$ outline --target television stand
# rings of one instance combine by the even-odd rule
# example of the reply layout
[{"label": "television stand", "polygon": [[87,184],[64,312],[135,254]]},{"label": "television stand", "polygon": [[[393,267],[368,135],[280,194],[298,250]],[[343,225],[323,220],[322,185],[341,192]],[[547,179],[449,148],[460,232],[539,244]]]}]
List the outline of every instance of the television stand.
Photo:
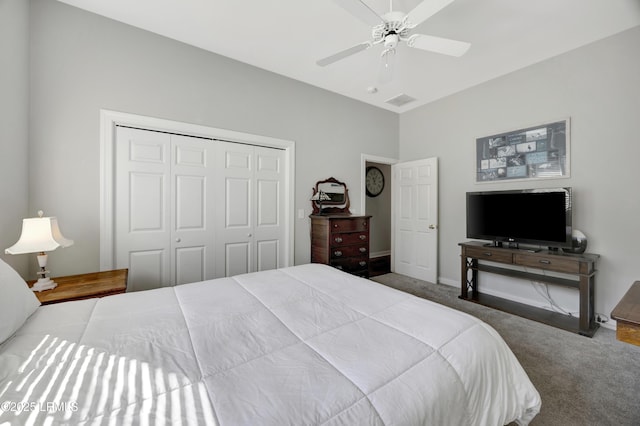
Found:
[{"label": "television stand", "polygon": [[542,250],[541,248],[531,247],[520,247],[518,243],[507,243],[507,246],[503,245],[503,243],[499,242],[493,242],[491,243],[486,243],[482,246],[487,247],[491,247],[506,248],[516,250],[520,250],[534,253]]},{"label": "television stand", "polygon": [[[461,250],[461,299],[484,305],[539,322],[590,337],[594,335],[599,326],[595,319],[594,305],[595,267],[599,254],[566,254],[561,252],[542,250],[535,252],[511,248],[487,246],[484,242],[460,242]],[[578,318],[539,308],[479,292],[478,272],[487,272],[505,276],[578,289],[580,301]],[[573,276],[575,279],[549,275],[545,272],[554,272]],[[503,265],[521,266],[526,270],[499,267]],[[540,272],[530,272],[532,268]]]}]

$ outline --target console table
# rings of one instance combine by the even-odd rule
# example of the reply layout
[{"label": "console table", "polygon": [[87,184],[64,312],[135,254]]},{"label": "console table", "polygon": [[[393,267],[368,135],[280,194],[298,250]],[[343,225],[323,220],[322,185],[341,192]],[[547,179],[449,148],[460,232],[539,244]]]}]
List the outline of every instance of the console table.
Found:
[{"label": "console table", "polygon": [[[599,254],[569,254],[547,250],[533,251],[521,249],[498,247],[482,242],[473,241],[461,243],[461,299],[477,303],[583,335],[592,337],[600,325],[595,321],[594,306],[595,267]],[[480,293],[478,282],[478,272],[488,272],[505,276],[579,289],[579,317],[577,318],[498,297]],[[561,273],[568,278],[556,275],[549,275],[545,272]],[[511,269],[498,265],[512,265]],[[513,269],[513,266],[524,267],[520,269]]]}]

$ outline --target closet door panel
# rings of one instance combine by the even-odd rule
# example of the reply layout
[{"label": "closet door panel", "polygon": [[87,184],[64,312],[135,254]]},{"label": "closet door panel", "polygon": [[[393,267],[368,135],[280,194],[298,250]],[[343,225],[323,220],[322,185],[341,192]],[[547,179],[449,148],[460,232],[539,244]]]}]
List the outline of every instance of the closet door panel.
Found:
[{"label": "closet door panel", "polygon": [[138,291],[151,289],[159,287],[158,283],[162,283],[166,279],[167,271],[168,250],[147,250],[131,251],[128,253],[129,259],[127,266],[129,270],[128,275],[128,284],[127,291]]},{"label": "closet door panel", "polygon": [[253,166],[254,150],[252,146],[227,142],[216,141],[216,178],[217,196],[221,201],[216,208],[217,237],[216,244],[216,273],[218,277],[229,276],[255,271],[254,252],[250,246],[253,240],[254,204],[254,197]]},{"label": "closet door panel", "polygon": [[264,241],[256,241],[257,253],[257,267],[259,271],[269,270],[278,268],[279,256],[279,240],[268,240]]},{"label": "closet door panel", "polygon": [[251,193],[251,180],[247,178],[226,177],[225,180],[225,190],[224,194],[225,206],[225,216],[224,225],[226,229],[241,229],[245,231],[249,231],[251,226],[250,219]]},{"label": "closet door panel", "polygon": [[256,169],[254,176],[257,190],[256,201],[256,219],[254,225],[254,246],[257,254],[256,271],[273,269],[284,266],[285,260],[284,250],[286,234],[284,223],[284,208],[285,202],[284,198],[285,176],[283,164],[284,160],[284,151],[276,149],[260,147],[255,147]]},{"label": "closet door panel", "polygon": [[198,247],[183,247],[175,249],[176,265],[176,269],[175,273],[176,279],[175,284],[182,284],[206,280],[206,247],[200,246]]},{"label": "closet door panel", "polygon": [[171,135],[172,153],[172,203],[173,209],[171,221],[172,226],[171,243],[173,252],[171,269],[174,284],[181,284],[214,278],[215,274],[215,214],[213,210],[216,198],[214,180],[215,149],[213,141],[187,136]]},{"label": "closet door panel", "polygon": [[224,271],[226,276],[232,276],[251,272],[251,259],[250,246],[249,242],[228,243],[228,242],[224,244],[225,252],[224,260],[225,262],[225,266]]},{"label": "closet door panel", "polygon": [[115,174],[115,254],[116,268],[129,268],[129,291],[142,290],[171,284],[170,269],[170,192],[170,137],[166,134],[122,127],[118,127],[116,131],[118,143],[115,148],[116,167]]}]

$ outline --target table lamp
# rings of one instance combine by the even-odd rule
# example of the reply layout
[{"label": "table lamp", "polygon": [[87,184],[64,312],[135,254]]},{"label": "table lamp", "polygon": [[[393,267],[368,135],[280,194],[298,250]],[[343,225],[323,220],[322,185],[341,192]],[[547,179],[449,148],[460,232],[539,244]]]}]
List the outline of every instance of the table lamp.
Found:
[{"label": "table lamp", "polygon": [[14,255],[18,254],[33,253],[38,253],[37,258],[40,270],[37,274],[39,277],[36,283],[32,287],[32,291],[41,291],[55,288],[58,285],[46,275],[50,272],[46,270],[47,259],[48,255],[45,252],[54,250],[59,247],[68,247],[73,245],[73,240],[66,239],[60,231],[56,217],[43,217],[43,212],[39,210],[37,218],[27,218],[23,219],[22,231],[19,240],[12,246],[6,249],[5,253]]}]

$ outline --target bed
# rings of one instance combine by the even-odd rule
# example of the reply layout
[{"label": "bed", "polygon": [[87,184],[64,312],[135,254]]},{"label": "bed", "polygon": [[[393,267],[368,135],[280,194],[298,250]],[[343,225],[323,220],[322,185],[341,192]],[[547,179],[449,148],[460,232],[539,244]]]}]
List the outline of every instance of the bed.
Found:
[{"label": "bed", "polygon": [[510,349],[494,329],[474,317],[318,263],[299,266],[115,296],[36,307],[24,319],[0,346],[0,424],[79,424],[359,425],[477,425],[528,424],[541,408],[540,396]]}]

